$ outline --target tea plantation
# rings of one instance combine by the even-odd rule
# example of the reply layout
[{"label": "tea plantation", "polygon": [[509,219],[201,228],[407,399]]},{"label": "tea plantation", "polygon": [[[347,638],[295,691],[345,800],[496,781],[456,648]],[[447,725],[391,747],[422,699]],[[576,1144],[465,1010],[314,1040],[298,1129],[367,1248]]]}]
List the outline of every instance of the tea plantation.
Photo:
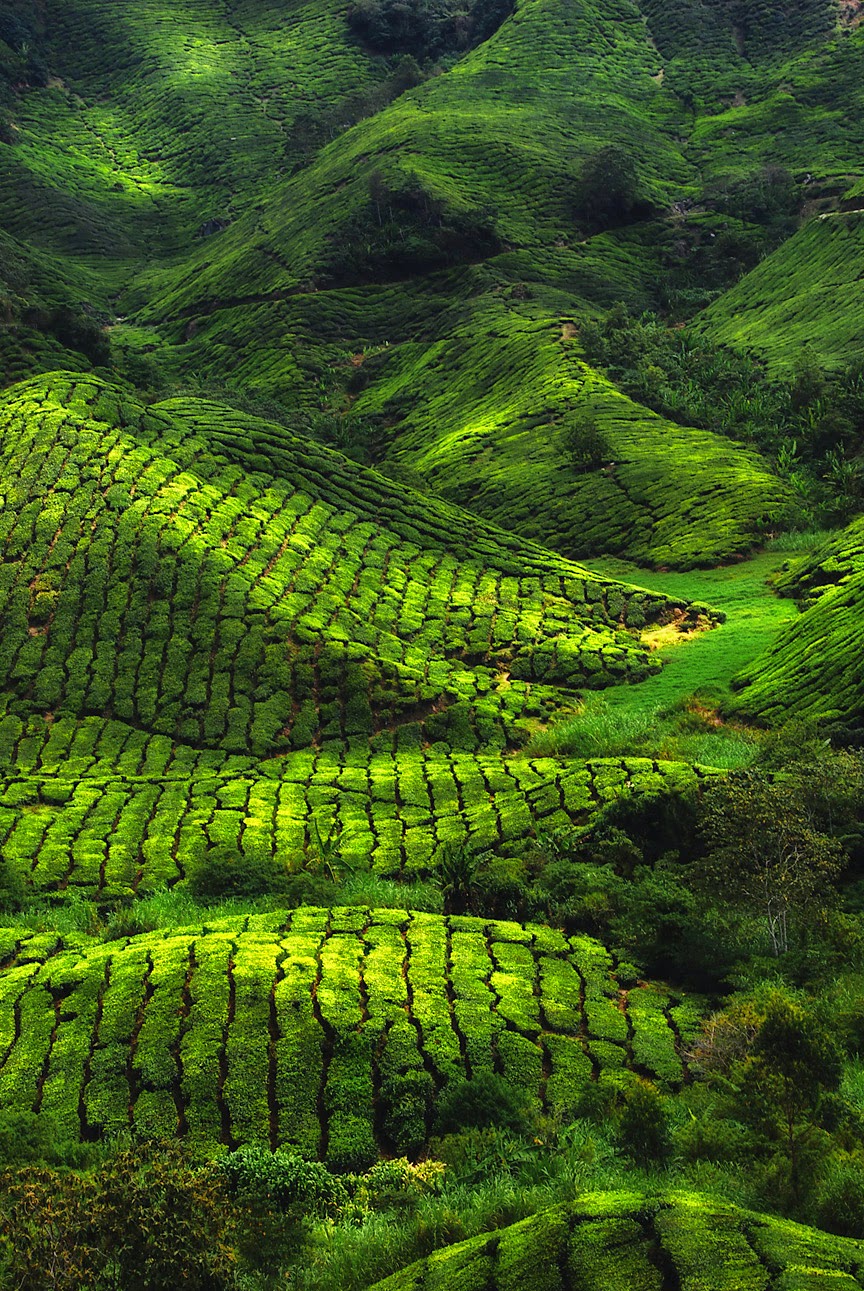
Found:
[{"label": "tea plantation", "polygon": [[342,864],[408,880],[426,877],[445,849],[462,846],[506,856],[525,855],[538,835],[588,823],[597,810],[623,793],[635,797],[680,793],[697,787],[706,774],[683,763],[655,762],[645,758],[599,759],[580,763],[549,758],[504,758],[493,750],[468,753],[410,743],[373,753],[365,741],[335,743],[259,762],[214,750],[197,750],[119,723],[90,718],[26,719],[9,714],[0,721],[0,855],[37,890],[91,893],[106,901],[135,892],[142,895],[183,880],[213,846],[232,849],[238,865],[264,862],[295,870],[320,851],[321,840],[336,839]]},{"label": "tea plantation", "polygon": [[864,214],[859,211],[832,213],[815,218],[704,313],[702,324],[708,335],[723,344],[756,350],[774,368],[792,367],[806,345],[826,367],[838,367],[864,361],[864,320],[861,313],[859,283],[864,267]]},{"label": "tea plantation", "polygon": [[769,722],[787,715],[815,716],[856,728],[864,711],[864,686],[860,658],[860,628],[864,614],[864,553],[862,549],[862,523],[858,520],[823,545],[809,558],[788,564],[777,580],[781,592],[801,598],[801,614],[779,634],[769,648],[739,673],[733,684],[740,692],[731,705],[732,711]]},{"label": "tea plantation", "polygon": [[547,1110],[564,1116],[599,1071],[637,1070],[673,1087],[686,1077],[682,1056],[701,1016],[697,1003],[649,985],[622,987],[608,951],[587,937],[568,938],[552,929],[352,907],[327,911],[307,907],[290,915],[283,913],[101,944],[45,934],[22,938],[10,929],[3,933],[4,967],[0,976],[0,1101],[51,1114],[66,1132],[87,1139],[131,1126],[146,1134],[166,1137],[189,1133],[214,1146],[244,1143],[289,1144],[342,1170],[369,1166],[384,1143],[400,1153],[416,1151],[427,1139],[436,1091],[461,1076],[493,1069]]},{"label": "tea plantation", "polygon": [[720,1205],[699,1197],[669,1194],[649,1199],[625,1193],[588,1195],[571,1205],[544,1212],[494,1234],[484,1235],[443,1250],[376,1285],[375,1291],[470,1291],[481,1286],[500,1291],[604,1291],[661,1291],[670,1285],[690,1291],[852,1291],[864,1281],[864,1246],[861,1242],[819,1234],[812,1229]]},{"label": "tea plantation", "polygon": [[0,5],[0,1291],[274,1291],[849,1291],[864,1286],[864,518],[864,1],[839,0],[17,0]]}]

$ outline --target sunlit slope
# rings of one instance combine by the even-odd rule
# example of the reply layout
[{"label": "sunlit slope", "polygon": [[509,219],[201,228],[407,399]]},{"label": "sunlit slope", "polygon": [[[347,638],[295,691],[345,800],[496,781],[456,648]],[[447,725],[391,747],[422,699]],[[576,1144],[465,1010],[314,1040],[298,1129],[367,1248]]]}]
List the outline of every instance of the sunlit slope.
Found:
[{"label": "sunlit slope", "polygon": [[[637,680],[657,666],[637,637],[644,625],[686,608],[664,597],[609,583],[530,544],[521,544],[445,504],[428,502],[326,449],[284,436],[290,450],[277,479],[231,463],[217,450],[220,425],[232,430],[232,413],[215,405],[173,404],[148,409],[102,383],[60,374],[17,386],[0,402],[0,438],[5,486],[2,642],[8,662],[6,683],[26,709],[111,716],[185,742],[255,755],[407,725],[458,746],[509,743],[516,718],[551,710],[563,701],[557,690]],[[253,436],[268,425],[241,420],[240,431]],[[192,413],[201,434],[192,436],[184,417]]]},{"label": "sunlit slope", "polygon": [[451,748],[442,738],[424,747],[419,723],[391,731],[260,760],[211,748],[195,748],[110,720],[50,714],[41,718],[6,711],[0,721],[0,856],[33,890],[97,894],[104,900],[145,894],[180,883],[202,864],[211,848],[228,849],[237,867],[272,865],[272,877],[322,863],[322,840],[336,840],[340,865],[406,880],[428,877],[446,849],[462,847],[503,856],[523,856],[540,836],[582,825],[614,798],[697,791],[703,774],[686,765],[639,758],[578,760],[503,756],[500,748]]},{"label": "sunlit slope", "polygon": [[864,1284],[864,1244],[776,1218],[747,1212],[698,1195],[669,1192],[649,1197],[631,1193],[595,1193],[569,1205],[542,1212],[512,1226],[445,1249],[375,1285],[375,1291],[505,1291],[661,1291],[674,1287],[687,1291],[854,1291]]},{"label": "sunlit slope", "polygon": [[[541,320],[494,302],[476,309],[469,325],[455,327],[434,343],[410,342],[377,355],[360,372],[370,382],[353,407],[353,415],[382,425],[383,460],[409,469],[447,497],[571,557],[602,553],[622,554],[641,564],[679,568],[715,564],[748,551],[788,502],[788,491],[756,453],[711,432],[678,426],[637,405],[581,362],[573,324]],[[607,445],[602,461],[586,472],[575,467],[567,436],[574,416],[586,416],[597,425]]]},{"label": "sunlit slope", "polygon": [[832,719],[858,728],[864,721],[864,672],[861,665],[861,635],[864,630],[864,521],[858,520],[828,542],[810,558],[792,564],[777,582],[783,591],[802,599],[802,613],[780,634],[769,650],[755,659],[735,680],[741,692],[734,702],[734,712],[771,723],[792,716]]},{"label": "sunlit slope", "polygon": [[684,1054],[700,1023],[699,1003],[648,983],[622,990],[612,956],[597,941],[531,925],[355,907],[329,910],[308,907],[107,942],[0,930],[0,1030],[5,1038],[0,1076],[0,1109],[30,1109],[52,1117],[63,1137],[91,1139],[128,1130],[165,1138],[187,1135],[209,1149],[241,1143],[290,1146],[337,1169],[361,1169],[386,1152],[418,1151],[432,1128],[436,1096],[450,1081],[496,1069],[540,1111],[571,1118],[583,1089],[602,1071],[642,1070],[666,1087],[678,1087],[685,1077]]},{"label": "sunlit slope", "polygon": [[98,255],[101,259],[130,259],[167,250],[192,249],[196,228],[209,220],[228,220],[304,156],[297,121],[305,115],[310,145],[317,147],[338,119],[338,106],[350,96],[386,79],[383,61],[371,59],[351,40],[341,5],[324,0],[312,3],[240,2],[214,6],[203,0],[182,0],[167,7],[156,0],[120,0],[107,6],[95,0],[52,0],[45,8],[44,56],[57,80],[48,88],[21,93],[15,110],[15,147],[0,147],[0,222],[19,237],[71,253]]},{"label": "sunlit slope", "polygon": [[810,347],[820,362],[829,367],[842,367],[864,361],[864,309],[862,305],[862,279],[864,275],[864,211],[829,214],[812,220],[707,310],[699,323],[708,336],[722,344],[749,349],[764,357],[774,369],[790,369],[806,347]]}]

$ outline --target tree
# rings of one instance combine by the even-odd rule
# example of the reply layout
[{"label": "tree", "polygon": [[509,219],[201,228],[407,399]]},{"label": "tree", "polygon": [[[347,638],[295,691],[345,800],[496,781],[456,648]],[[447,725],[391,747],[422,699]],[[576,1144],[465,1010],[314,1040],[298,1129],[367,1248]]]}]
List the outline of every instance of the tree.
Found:
[{"label": "tree", "polygon": [[562,420],[563,443],[568,462],[577,473],[583,473],[597,469],[612,460],[612,453],[608,438],[589,409],[577,408],[568,412]]},{"label": "tree", "polygon": [[714,898],[764,918],[775,957],[784,954],[789,948],[790,924],[829,904],[833,896],[833,881],[841,871],[845,858],[841,844],[831,836],[820,831],[795,779],[771,781],[753,773],[744,773],[709,787],[703,799],[700,832],[705,850],[693,873],[695,885]]},{"label": "tree", "polygon": [[575,203],[577,218],[583,219],[595,230],[615,228],[627,223],[641,205],[637,170],[630,152],[616,145],[608,145],[601,148],[585,160],[576,190]]},{"label": "tree", "polygon": [[801,1151],[825,1104],[826,1096],[839,1088],[843,1070],[842,1054],[839,1047],[823,1022],[797,1002],[776,991],[770,1000],[741,1083],[740,1092],[744,1107],[766,1127],[775,1125],[782,1136],[789,1167],[793,1199],[799,1202],[801,1189]]}]

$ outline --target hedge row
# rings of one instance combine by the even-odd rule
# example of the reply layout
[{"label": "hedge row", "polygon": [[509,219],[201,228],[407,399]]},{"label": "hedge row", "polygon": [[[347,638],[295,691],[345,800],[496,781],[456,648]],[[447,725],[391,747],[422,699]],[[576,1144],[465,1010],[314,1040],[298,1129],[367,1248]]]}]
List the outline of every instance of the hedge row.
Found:
[{"label": "hedge row", "polygon": [[0,1108],[50,1113],[66,1136],[93,1139],[132,1128],[149,1135],[191,1134],[211,1148],[247,1142],[292,1146],[337,1168],[360,1168],[377,1157],[379,1148],[414,1153],[425,1142],[433,1122],[435,1096],[450,1081],[494,1070],[523,1092],[531,1104],[563,1119],[573,1118],[586,1083],[602,1072],[638,1072],[675,1088],[686,1076],[683,1054],[699,1023],[699,1003],[652,985],[621,986],[612,957],[598,942],[542,927],[354,907],[329,910],[308,908],[103,943],[85,937],[0,931]]},{"label": "hedge row", "polygon": [[665,1291],[673,1286],[683,1291],[855,1291],[864,1284],[864,1244],[772,1217],[757,1215],[698,1195],[664,1194],[650,1198],[630,1193],[597,1193],[572,1204],[545,1211],[509,1227],[442,1250],[377,1284],[373,1291],[539,1291]]}]

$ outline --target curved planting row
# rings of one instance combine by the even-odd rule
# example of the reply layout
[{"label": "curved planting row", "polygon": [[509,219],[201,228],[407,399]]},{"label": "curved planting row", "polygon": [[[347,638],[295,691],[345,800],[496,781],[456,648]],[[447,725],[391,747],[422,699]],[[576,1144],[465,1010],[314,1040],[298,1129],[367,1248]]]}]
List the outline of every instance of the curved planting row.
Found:
[{"label": "curved planting row", "polygon": [[[452,546],[422,538],[428,507],[418,495],[402,493],[402,536],[380,518],[398,507],[400,493],[386,481],[323,449],[299,454],[299,481],[244,473],[163,412],[147,410],[104,385],[58,375],[17,386],[0,404],[0,452],[6,493],[0,528],[0,641],[8,662],[8,686],[34,710],[103,714],[186,742],[259,755],[326,740],[405,730],[405,737],[470,749],[519,742],[515,721],[548,714],[566,700],[557,689],[641,679],[658,666],[637,635],[646,622],[672,617],[681,603],[605,581],[537,549],[528,550],[523,571],[516,570],[513,544],[502,537],[500,563],[494,562],[495,532],[487,529],[465,542],[466,518],[455,510]],[[205,421],[217,423],[220,409],[207,404]],[[432,506],[435,533],[441,534],[442,515]]]},{"label": "curved planting row", "polygon": [[142,893],[179,881],[215,846],[231,849],[239,863],[278,862],[293,870],[319,855],[322,839],[330,839],[346,866],[373,870],[385,876],[423,877],[445,848],[466,844],[472,850],[519,856],[538,835],[586,823],[594,812],[615,797],[685,791],[699,786],[701,776],[688,765],[633,758],[580,762],[502,756],[495,752],[442,754],[440,749],[405,748],[372,753],[364,742],[301,751],[254,765],[250,759],[180,746],[115,722],[59,718],[49,723],[8,714],[0,720],[0,855],[38,889],[91,891],[107,899],[131,891]]},{"label": "curved planting row", "polygon": [[732,683],[741,692],[729,708],[745,716],[772,723],[790,716],[827,719],[859,727],[864,719],[864,674],[861,667],[861,641],[864,630],[864,522],[857,520],[805,559],[789,562],[776,582],[781,591],[801,598],[802,613],[779,634],[768,650],[751,662]]},{"label": "curved planting row", "polygon": [[529,1291],[724,1291],[855,1291],[864,1285],[864,1243],[828,1234],[780,1219],[755,1214],[697,1195],[672,1193],[651,1198],[627,1193],[600,1193],[581,1198],[577,1203],[545,1211],[493,1234],[482,1235],[436,1253],[377,1284],[373,1291]]},{"label": "curved planting row", "polygon": [[687,1077],[681,1054],[700,1017],[695,1003],[645,983],[625,990],[603,945],[583,936],[568,939],[553,929],[387,910],[303,908],[290,914],[263,915],[106,943],[46,934],[22,937],[12,929],[0,933],[0,1106],[50,1114],[65,1135],[93,1139],[129,1128],[158,1136],[192,1135],[210,1147],[248,1142],[293,1146],[338,1168],[360,1168],[376,1158],[381,1147],[401,1153],[418,1151],[431,1131],[436,1093],[451,1080],[497,1070],[540,1109],[565,1118],[574,1114],[583,1087],[602,1071],[637,1071],[674,1087]]}]

